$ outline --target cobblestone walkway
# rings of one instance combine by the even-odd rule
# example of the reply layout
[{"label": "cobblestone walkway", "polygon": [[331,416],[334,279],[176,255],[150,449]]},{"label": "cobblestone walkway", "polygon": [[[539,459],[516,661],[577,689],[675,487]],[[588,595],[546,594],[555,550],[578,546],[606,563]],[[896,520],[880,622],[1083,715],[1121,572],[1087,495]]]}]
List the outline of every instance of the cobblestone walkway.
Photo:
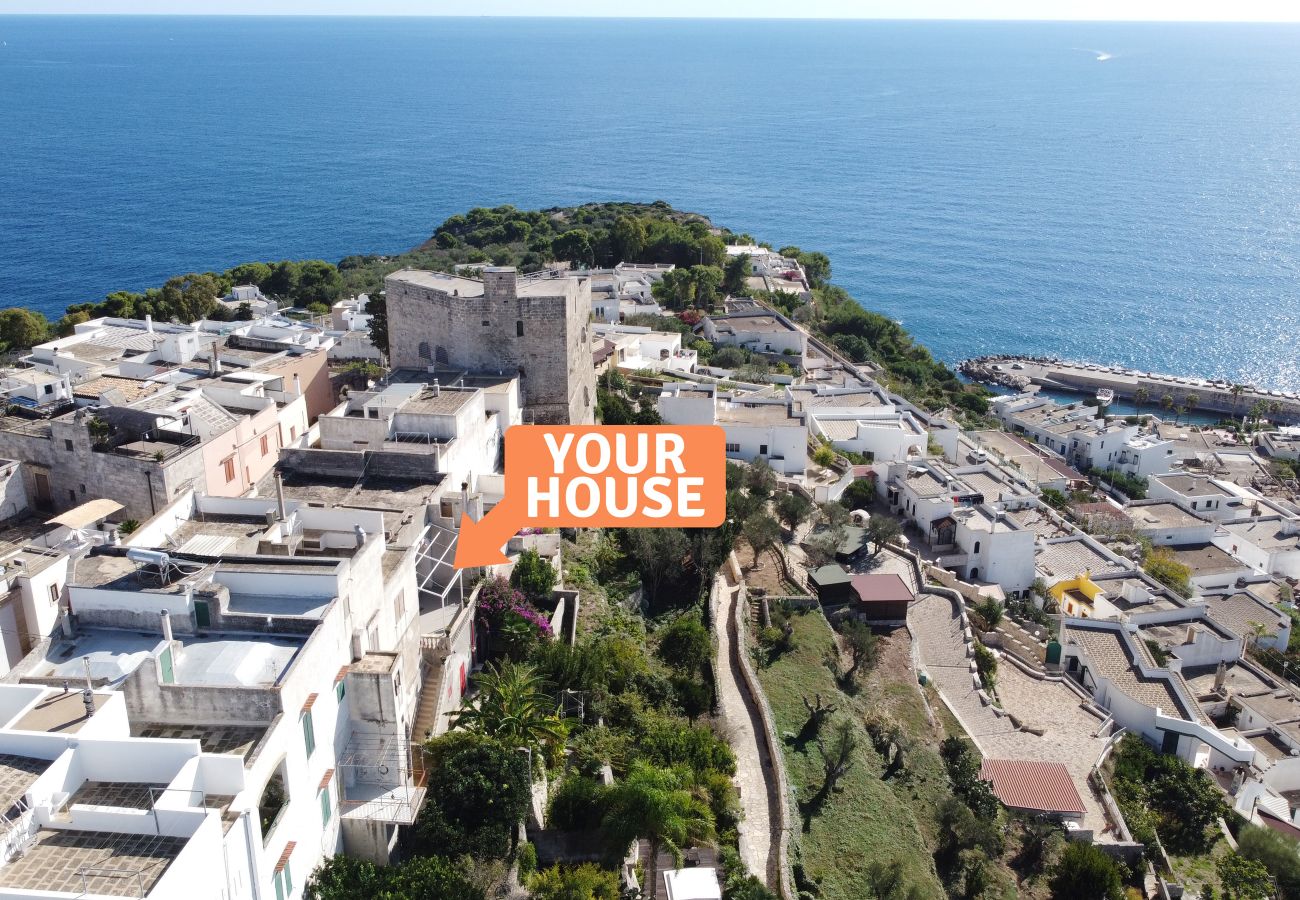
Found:
[{"label": "cobblestone walkway", "polygon": [[918,598],[908,612],[908,626],[918,641],[922,665],[969,734],[982,746],[984,736],[1013,732],[1017,730],[1008,718],[996,715],[990,707],[982,704],[973,682],[959,615],[948,598],[927,593]]},{"label": "cobblestone walkway", "polygon": [[740,592],[739,587],[724,581],[720,577],[715,587],[715,594],[719,599],[716,610],[718,699],[725,730],[737,759],[735,781],[739,791],[743,816],[739,828],[739,852],[748,869],[772,887],[777,884],[776,855],[773,851],[776,836],[775,827],[779,818],[776,777],[762,734],[761,718],[748,692],[740,666],[739,653],[746,652],[736,628],[734,611]]},{"label": "cobblestone walkway", "polygon": [[1093,829],[1097,841],[1109,841],[1115,838],[1103,832],[1105,818],[1100,804],[1087,784],[1087,776],[1107,740],[1097,734],[1102,722],[1082,707],[1080,697],[1060,682],[1034,679],[1004,659],[998,669],[998,695],[1003,708],[1017,717],[1024,727],[1042,731],[1042,735],[1016,728],[1009,717],[997,715],[990,706],[982,705],[970,675],[960,617],[947,597],[930,594],[920,597],[909,612],[908,623],[918,642],[923,666],[983,754],[988,757],[1059,762],[1066,766],[1086,808],[1084,827]]}]

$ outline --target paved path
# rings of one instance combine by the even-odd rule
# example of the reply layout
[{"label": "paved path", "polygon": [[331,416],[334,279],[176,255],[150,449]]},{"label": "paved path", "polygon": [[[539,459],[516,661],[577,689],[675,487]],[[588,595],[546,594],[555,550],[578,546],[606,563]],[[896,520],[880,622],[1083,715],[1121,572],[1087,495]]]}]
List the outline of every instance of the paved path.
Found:
[{"label": "paved path", "polygon": [[1043,731],[1042,736],[1016,728],[1009,717],[996,715],[992,707],[982,705],[971,680],[961,621],[950,599],[929,593],[918,598],[909,613],[908,625],[918,642],[923,666],[983,754],[990,757],[1060,762],[1067,767],[1086,809],[1084,827],[1092,828],[1098,841],[1114,840],[1113,836],[1101,834],[1105,820],[1100,803],[1087,785],[1087,776],[1107,740],[1097,734],[1102,722],[1083,708],[1080,697],[1063,683],[1034,679],[1005,659],[998,666],[998,696],[1003,708],[1016,716],[1025,727]]},{"label": "paved path", "polygon": [[739,828],[739,852],[748,869],[773,889],[778,884],[777,861],[773,846],[778,839],[776,825],[779,819],[776,778],[762,733],[762,721],[746,686],[740,667],[739,653],[746,652],[736,628],[735,607],[741,592],[739,586],[725,582],[720,576],[713,592],[719,599],[715,612],[717,639],[717,656],[716,665],[720,712],[737,760],[734,780],[739,791],[743,816]]},{"label": "paved path", "polygon": [[982,703],[973,682],[961,620],[951,601],[945,597],[934,594],[923,594],[913,603],[908,614],[909,628],[918,641],[922,665],[971,737],[982,747],[985,736],[1017,731],[1009,719],[996,714],[991,707]]}]

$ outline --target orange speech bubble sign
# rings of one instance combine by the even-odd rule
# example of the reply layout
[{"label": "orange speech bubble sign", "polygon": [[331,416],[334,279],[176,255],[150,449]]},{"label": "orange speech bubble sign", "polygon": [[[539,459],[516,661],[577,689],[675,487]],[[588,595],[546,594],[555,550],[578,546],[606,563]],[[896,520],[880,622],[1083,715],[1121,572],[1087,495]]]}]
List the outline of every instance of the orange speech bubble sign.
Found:
[{"label": "orange speech bubble sign", "polygon": [[724,522],[726,505],[725,433],[719,426],[514,426],[505,433],[505,497],[480,522],[462,518],[455,561],[456,567],[462,568],[506,562],[501,546],[525,524],[534,527],[716,527]]}]

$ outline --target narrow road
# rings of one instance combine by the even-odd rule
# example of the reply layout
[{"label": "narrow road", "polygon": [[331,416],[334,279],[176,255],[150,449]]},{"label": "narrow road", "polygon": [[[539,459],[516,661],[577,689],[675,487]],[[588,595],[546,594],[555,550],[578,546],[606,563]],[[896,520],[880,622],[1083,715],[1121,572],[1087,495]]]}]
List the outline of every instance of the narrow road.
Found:
[{"label": "narrow road", "polygon": [[737,768],[734,781],[739,791],[742,819],[739,828],[739,852],[748,869],[775,890],[778,882],[776,844],[779,812],[777,777],[762,734],[762,720],[744,682],[739,654],[746,651],[737,632],[735,613],[741,592],[740,587],[718,576],[713,595],[718,599],[714,612],[717,637],[717,655],[716,664],[719,710],[737,760]]}]

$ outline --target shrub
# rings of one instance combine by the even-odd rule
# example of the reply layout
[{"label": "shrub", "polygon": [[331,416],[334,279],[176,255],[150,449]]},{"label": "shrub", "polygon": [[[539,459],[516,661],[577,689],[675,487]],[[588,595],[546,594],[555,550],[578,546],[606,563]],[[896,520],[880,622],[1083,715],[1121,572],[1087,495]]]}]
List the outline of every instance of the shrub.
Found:
[{"label": "shrub", "polygon": [[591,863],[586,863],[575,867],[561,867],[557,865],[536,874],[531,880],[529,885],[533,900],[619,900],[620,892],[618,876],[614,872],[603,869]]},{"label": "shrub", "polygon": [[516,852],[516,856],[519,878],[524,881],[537,870],[537,853],[535,845],[528,841],[524,841],[519,846]]},{"label": "shrub", "polygon": [[1120,871],[1114,860],[1092,844],[1073,841],[1066,849],[1053,871],[1051,882],[1051,896],[1056,900],[1123,900],[1123,887]]},{"label": "shrub", "polygon": [[607,795],[607,788],[594,779],[578,775],[572,775],[563,780],[549,802],[547,814],[547,826],[572,831],[580,831],[596,829],[604,812],[604,805]]},{"label": "shrub", "polygon": [[836,456],[834,449],[828,444],[822,444],[813,452],[813,461],[818,465],[824,467],[829,467],[834,463]]}]

